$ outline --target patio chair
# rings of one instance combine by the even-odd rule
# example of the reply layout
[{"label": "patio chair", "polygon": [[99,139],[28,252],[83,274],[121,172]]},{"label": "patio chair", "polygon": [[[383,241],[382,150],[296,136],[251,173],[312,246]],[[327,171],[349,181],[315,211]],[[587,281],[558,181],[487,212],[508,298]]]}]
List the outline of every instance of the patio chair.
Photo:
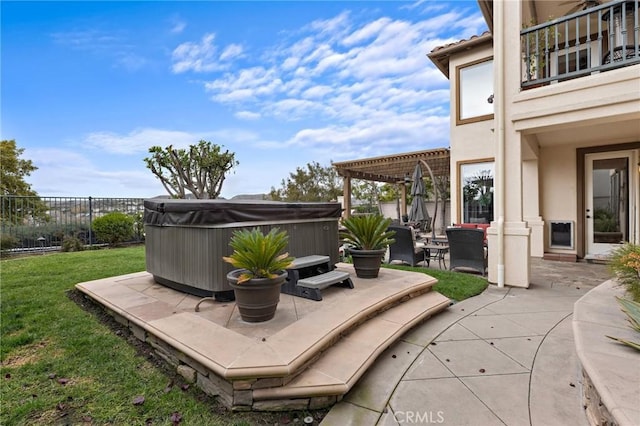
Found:
[{"label": "patio chair", "polygon": [[427,267],[429,266],[430,256],[429,250],[416,246],[415,237],[415,232],[412,227],[400,226],[390,226],[389,229],[397,232],[394,236],[395,242],[389,246],[389,257],[388,262],[390,263],[395,260],[401,261],[415,267],[421,262],[426,262]]},{"label": "patio chair", "polygon": [[487,258],[485,253],[484,240],[484,230],[480,229],[454,228],[448,228],[446,231],[449,247],[449,269],[453,270],[457,268],[468,268],[479,272],[485,277],[487,266]]}]

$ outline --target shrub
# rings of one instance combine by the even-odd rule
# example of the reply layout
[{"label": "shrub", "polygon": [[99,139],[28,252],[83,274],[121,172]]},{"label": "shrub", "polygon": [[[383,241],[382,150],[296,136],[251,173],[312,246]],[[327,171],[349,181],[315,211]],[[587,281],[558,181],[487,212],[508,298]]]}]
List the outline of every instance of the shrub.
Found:
[{"label": "shrub", "polygon": [[[627,319],[631,328],[640,334],[640,303],[625,299],[616,297],[617,300],[620,305],[623,312],[627,315]],[[620,338],[614,337],[608,335],[606,336],[610,338],[628,346],[640,351],[640,343]]]},{"label": "shrub", "polygon": [[131,215],[134,221],[134,233],[136,241],[143,241],[145,237],[144,228],[144,217],[142,213],[136,213]]},{"label": "shrub", "polygon": [[640,302],[640,246],[638,245],[627,243],[613,251],[610,258],[609,267],[620,283],[624,285],[635,302]]},{"label": "shrub", "polygon": [[618,222],[616,218],[613,213],[606,209],[595,209],[594,214],[594,230],[597,232],[618,232]]},{"label": "shrub", "polygon": [[0,236],[0,250],[5,251],[5,250],[9,250],[15,248],[18,244],[18,239],[11,235],[6,235],[6,234]]},{"label": "shrub", "polygon": [[82,242],[78,237],[72,236],[64,236],[61,247],[61,251],[66,252],[73,252],[80,251],[84,250],[84,246]]},{"label": "shrub", "polygon": [[132,239],[134,230],[134,219],[130,216],[120,212],[112,212],[93,220],[93,229],[98,240],[107,243],[112,246],[116,246],[121,243]]}]

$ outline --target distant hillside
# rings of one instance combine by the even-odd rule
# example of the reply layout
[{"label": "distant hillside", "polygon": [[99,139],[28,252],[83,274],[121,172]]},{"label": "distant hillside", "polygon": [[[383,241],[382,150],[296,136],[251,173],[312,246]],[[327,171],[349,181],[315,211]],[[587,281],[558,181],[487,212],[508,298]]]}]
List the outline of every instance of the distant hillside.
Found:
[{"label": "distant hillside", "polygon": [[[266,194],[242,194],[231,197],[231,200],[260,200],[267,199],[268,195]],[[152,198],[156,199],[171,199],[171,197],[167,195],[159,195]],[[192,194],[188,193],[186,197],[188,199],[194,200],[195,199]],[[219,197],[219,199],[227,199],[223,197]]]},{"label": "distant hillside", "polygon": [[267,198],[267,194],[242,194],[234,196],[230,199],[234,200],[262,200]]}]

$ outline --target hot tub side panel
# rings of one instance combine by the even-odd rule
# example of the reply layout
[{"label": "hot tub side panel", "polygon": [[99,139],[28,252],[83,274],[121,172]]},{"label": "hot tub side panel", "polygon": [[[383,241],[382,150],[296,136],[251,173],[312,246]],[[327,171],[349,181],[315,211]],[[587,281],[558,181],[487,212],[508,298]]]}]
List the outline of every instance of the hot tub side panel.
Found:
[{"label": "hot tub side panel", "polygon": [[200,296],[209,296],[217,292],[231,291],[226,279],[226,274],[234,268],[225,262],[221,258],[232,253],[229,243],[234,231],[238,229],[251,229],[258,226],[264,233],[275,227],[287,231],[289,237],[288,252],[295,257],[299,257],[316,254],[329,256],[334,264],[339,261],[338,244],[338,220],[333,218],[302,221],[265,224],[251,224],[247,223],[227,224],[219,226],[163,226],[145,225],[146,237],[146,268],[160,283],[173,286]]}]

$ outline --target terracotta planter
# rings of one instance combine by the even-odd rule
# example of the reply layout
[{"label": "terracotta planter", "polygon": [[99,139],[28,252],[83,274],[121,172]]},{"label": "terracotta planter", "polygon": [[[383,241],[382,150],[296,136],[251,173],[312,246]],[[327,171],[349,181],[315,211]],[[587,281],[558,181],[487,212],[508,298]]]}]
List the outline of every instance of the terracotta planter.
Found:
[{"label": "terracotta planter", "polygon": [[238,277],[243,270],[238,269],[232,271],[227,274],[227,279],[231,288],[233,288],[235,295],[236,303],[243,321],[249,322],[260,322],[267,321],[273,318],[279,301],[281,287],[286,280],[288,272],[284,271],[279,276],[273,279],[265,278],[255,278],[241,284],[237,284]]},{"label": "terracotta planter", "polygon": [[357,277],[366,279],[371,278],[377,278],[382,261],[383,258],[386,252],[386,249],[372,250],[367,250],[349,249],[353,262]]}]

